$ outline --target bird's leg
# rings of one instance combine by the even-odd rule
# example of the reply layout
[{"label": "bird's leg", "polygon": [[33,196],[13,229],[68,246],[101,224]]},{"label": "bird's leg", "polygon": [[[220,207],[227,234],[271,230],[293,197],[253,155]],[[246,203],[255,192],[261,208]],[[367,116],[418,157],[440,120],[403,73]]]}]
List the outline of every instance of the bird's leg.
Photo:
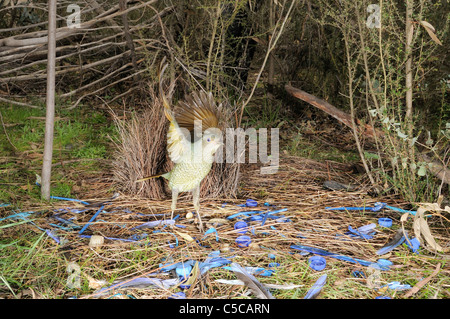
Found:
[{"label": "bird's leg", "polygon": [[174,212],[176,209],[178,193],[178,190],[174,188],[173,190],[172,188],[172,198],[171,211],[172,209],[171,215],[171,219],[173,219]]},{"label": "bird's leg", "polygon": [[204,232],[203,227],[202,221],[199,210],[200,210],[200,206],[199,202],[200,198],[200,185],[197,186],[197,187],[193,189],[192,193],[193,197],[193,202],[194,208],[197,214],[199,221],[199,228],[200,232]]}]

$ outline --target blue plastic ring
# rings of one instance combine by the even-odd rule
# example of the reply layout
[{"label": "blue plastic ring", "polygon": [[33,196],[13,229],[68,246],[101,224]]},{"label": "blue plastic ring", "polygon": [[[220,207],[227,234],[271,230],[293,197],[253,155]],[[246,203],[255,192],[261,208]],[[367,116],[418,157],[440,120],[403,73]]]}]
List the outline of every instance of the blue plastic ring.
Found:
[{"label": "blue plastic ring", "polygon": [[239,221],[235,223],[234,228],[235,230],[240,229],[238,232],[238,233],[245,234],[247,232],[248,228],[247,229],[248,224],[244,221]]},{"label": "blue plastic ring", "polygon": [[240,247],[248,247],[251,242],[251,238],[249,236],[241,235],[243,236],[239,236],[236,240],[237,245]]},{"label": "blue plastic ring", "polygon": [[313,256],[309,258],[309,266],[313,269],[317,271],[319,271],[323,270],[326,266],[326,259],[320,256]]},{"label": "blue plastic ring", "polygon": [[251,199],[247,199],[246,202],[246,206],[249,207],[255,207],[257,206],[257,202],[255,200]]}]

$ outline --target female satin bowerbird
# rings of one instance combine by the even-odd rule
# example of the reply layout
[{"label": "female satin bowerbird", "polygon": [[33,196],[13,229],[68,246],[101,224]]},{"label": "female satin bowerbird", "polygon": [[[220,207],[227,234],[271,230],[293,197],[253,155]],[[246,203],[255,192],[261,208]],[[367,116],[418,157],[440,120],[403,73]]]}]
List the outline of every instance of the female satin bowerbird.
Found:
[{"label": "female satin bowerbird", "polygon": [[162,177],[168,180],[168,185],[172,192],[172,203],[171,207],[173,219],[173,213],[176,209],[178,194],[181,192],[192,192],[193,198],[193,204],[199,220],[199,229],[203,232],[203,226],[200,214],[200,186],[201,182],[206,176],[210,172],[216,151],[223,145],[221,132],[218,127],[218,120],[217,111],[221,108],[221,104],[217,107],[215,101],[211,92],[205,93],[204,91],[196,92],[186,96],[184,101],[179,101],[176,115],[172,112],[171,108],[162,88],[162,77],[167,65],[167,64],[160,68],[159,77],[159,89],[164,108],[164,114],[170,123],[167,135],[167,146],[169,157],[173,161],[174,165],[173,169],[167,173],[150,176],[140,179],[137,182],[145,181],[151,178]]}]

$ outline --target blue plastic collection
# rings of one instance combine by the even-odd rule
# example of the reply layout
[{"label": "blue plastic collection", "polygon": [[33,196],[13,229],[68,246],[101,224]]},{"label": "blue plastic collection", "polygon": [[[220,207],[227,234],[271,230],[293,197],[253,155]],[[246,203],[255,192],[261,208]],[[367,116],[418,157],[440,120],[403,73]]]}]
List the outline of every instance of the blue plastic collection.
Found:
[{"label": "blue plastic collection", "polygon": [[[143,277],[117,283],[101,290],[105,292],[113,289],[142,286],[169,287],[182,283],[180,287],[189,288],[184,283],[189,277],[196,262],[201,275],[212,268],[219,267],[230,269],[227,265],[231,263],[230,257],[220,257],[220,251],[213,251],[205,261],[186,260],[185,262],[160,264],[160,272],[174,271],[178,278],[163,280],[156,278]],[[236,235],[235,243],[238,248],[249,248],[252,241],[251,235],[255,235],[254,225],[264,226],[268,218],[282,224],[291,221],[279,213],[286,212],[288,208],[278,209],[273,205],[265,203],[263,209],[257,209],[259,203],[252,199],[248,199],[245,204],[236,206],[248,208],[226,217],[230,220],[236,219],[234,226]],[[78,214],[87,210],[71,208],[54,210],[54,216],[51,216],[52,222],[48,224],[53,229],[44,229],[33,223],[33,217],[39,214],[35,212],[17,212],[0,219],[0,221],[8,219],[19,220],[25,223],[29,223],[43,231],[58,244],[64,244],[58,234],[58,230],[69,231],[76,231],[81,238],[88,238],[92,236],[84,234],[91,224],[95,223],[100,215],[110,213],[104,209],[108,202],[106,202],[97,208],[88,222],[81,227],[72,219],[63,218],[61,214],[68,211]],[[389,270],[393,263],[388,260],[380,258],[376,262],[364,260],[330,252],[319,248],[298,244],[289,246],[303,255],[313,255],[308,258],[308,266],[315,271],[323,271],[327,265],[327,258],[332,258],[385,271]],[[104,237],[108,240],[117,240],[127,242],[140,242],[150,235],[141,231],[156,228],[152,233],[168,233],[174,237],[175,241],[169,243],[170,248],[178,247],[178,239],[177,232],[169,232],[168,226],[182,228],[186,226],[176,224],[179,215],[172,219],[165,219],[146,222],[130,229],[139,232],[127,238]],[[339,235],[342,240],[372,240],[377,234],[377,224],[373,223],[354,229],[350,224],[345,235]],[[409,239],[406,232],[377,251],[375,255],[383,255],[404,243],[415,253],[419,253],[420,243],[416,238]],[[378,212],[384,209],[388,209],[403,213],[407,212],[415,216],[416,211],[409,211],[393,207],[380,202],[371,207],[326,207],[327,210],[342,211],[363,211]],[[281,267],[280,263],[270,262],[267,269],[259,267],[245,267],[246,271],[253,275],[270,276],[275,272],[277,267]],[[303,298],[308,299],[315,298],[326,283],[327,274],[321,276]],[[378,226],[388,228],[393,226],[392,218],[378,218]],[[219,231],[211,226],[205,233],[202,240],[214,233],[216,242],[220,240]],[[390,282],[387,287],[395,290],[408,289],[408,285],[403,285],[398,282]],[[75,199],[52,196],[52,199],[78,202],[85,205],[90,205],[87,202]],[[179,292],[168,298],[172,299],[186,298],[184,292]],[[365,278],[364,271],[352,271],[352,276]],[[272,260],[276,259],[276,254],[270,252],[267,257]],[[276,227],[270,224],[270,229],[278,231]],[[9,207],[9,204],[0,204],[0,207]],[[197,243],[203,247],[200,240],[194,238]],[[299,234],[298,238],[307,238]],[[384,295],[376,298],[388,298]],[[125,227],[118,223],[117,227]]]}]

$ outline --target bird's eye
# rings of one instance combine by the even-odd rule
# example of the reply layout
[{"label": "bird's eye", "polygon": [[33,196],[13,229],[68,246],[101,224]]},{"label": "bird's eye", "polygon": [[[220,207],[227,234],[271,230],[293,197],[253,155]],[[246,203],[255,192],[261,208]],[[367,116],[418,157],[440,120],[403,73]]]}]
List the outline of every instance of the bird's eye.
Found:
[{"label": "bird's eye", "polygon": [[207,142],[210,142],[212,140],[209,138],[207,138]]}]

